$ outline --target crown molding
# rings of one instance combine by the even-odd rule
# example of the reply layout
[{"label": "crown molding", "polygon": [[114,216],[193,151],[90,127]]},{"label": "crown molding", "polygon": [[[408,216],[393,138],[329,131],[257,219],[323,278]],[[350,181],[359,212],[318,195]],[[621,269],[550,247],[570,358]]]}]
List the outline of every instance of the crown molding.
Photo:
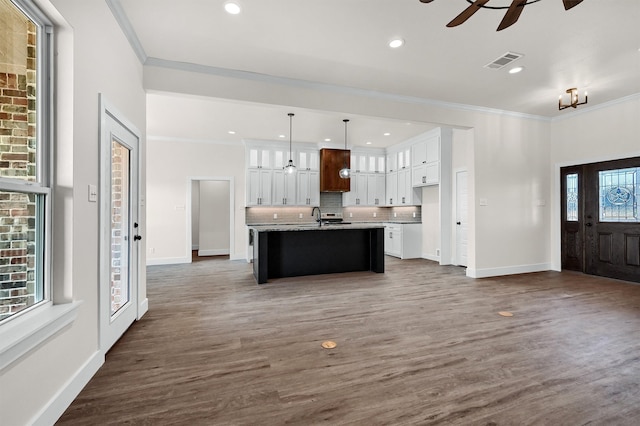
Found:
[{"label": "crown molding", "polygon": [[121,4],[119,0],[105,0],[113,15],[138,58],[140,62],[144,65],[148,58],[146,53]]}]

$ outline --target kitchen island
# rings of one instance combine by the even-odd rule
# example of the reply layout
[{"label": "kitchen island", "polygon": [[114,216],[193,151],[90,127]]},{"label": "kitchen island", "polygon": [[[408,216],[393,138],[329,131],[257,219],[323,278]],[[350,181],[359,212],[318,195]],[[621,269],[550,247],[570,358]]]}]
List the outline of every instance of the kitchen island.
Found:
[{"label": "kitchen island", "polygon": [[334,273],[360,271],[384,272],[384,227],[379,224],[355,224],[323,225],[312,224],[308,225],[254,225],[249,228],[253,234],[253,271],[258,284],[266,283],[268,279],[275,278]]}]

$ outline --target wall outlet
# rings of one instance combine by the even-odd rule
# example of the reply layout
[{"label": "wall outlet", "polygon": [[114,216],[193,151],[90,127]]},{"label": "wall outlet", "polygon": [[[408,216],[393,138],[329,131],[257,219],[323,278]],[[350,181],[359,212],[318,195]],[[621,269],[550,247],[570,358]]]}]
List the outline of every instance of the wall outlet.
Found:
[{"label": "wall outlet", "polygon": [[278,214],[276,213],[273,214],[273,219],[277,219],[278,218]]},{"label": "wall outlet", "polygon": [[155,252],[155,248],[149,248],[149,252],[150,254],[154,254]]},{"label": "wall outlet", "polygon": [[397,217],[397,213],[395,211],[393,214],[394,219],[395,218]]},{"label": "wall outlet", "polygon": [[302,219],[303,218],[303,214],[301,213],[299,213],[299,219]]},{"label": "wall outlet", "polygon": [[436,256],[440,256],[440,249],[436,249]]},{"label": "wall outlet", "polygon": [[413,212],[412,216],[413,214],[413,218],[416,218],[416,212]]},{"label": "wall outlet", "polygon": [[349,214],[350,219],[351,218],[353,217],[353,213],[351,211]]},{"label": "wall outlet", "polygon": [[374,218],[377,217],[377,213],[375,212],[373,212],[373,216]]}]

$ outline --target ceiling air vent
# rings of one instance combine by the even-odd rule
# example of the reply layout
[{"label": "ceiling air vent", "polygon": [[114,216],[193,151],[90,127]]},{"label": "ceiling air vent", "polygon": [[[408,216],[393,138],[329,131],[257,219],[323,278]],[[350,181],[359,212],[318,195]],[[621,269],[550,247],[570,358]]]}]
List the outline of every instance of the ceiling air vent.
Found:
[{"label": "ceiling air vent", "polygon": [[511,52],[507,52],[498,58],[484,66],[484,67],[492,69],[500,69],[525,55],[517,53]]}]

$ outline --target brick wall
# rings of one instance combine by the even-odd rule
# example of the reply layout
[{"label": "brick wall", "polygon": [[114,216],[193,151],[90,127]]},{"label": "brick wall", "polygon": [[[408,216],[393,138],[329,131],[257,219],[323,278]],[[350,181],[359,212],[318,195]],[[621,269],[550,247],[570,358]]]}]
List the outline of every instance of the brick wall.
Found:
[{"label": "brick wall", "polygon": [[[42,297],[42,290],[36,287],[35,267],[36,239],[36,196],[12,192],[0,192],[0,320],[33,304]],[[34,181],[36,177],[36,83],[36,27],[29,21],[25,36],[28,44],[25,73],[0,72],[0,176]]]},{"label": "brick wall", "polygon": [[[128,300],[126,282],[123,282],[122,269],[123,250],[124,248],[122,238],[123,232],[123,228],[128,225],[122,220],[125,216],[122,211],[123,205],[123,166],[126,160],[125,156],[129,153],[124,147],[114,140],[112,146],[111,198],[111,263],[110,284],[111,312],[114,313]],[[124,208],[128,208],[125,204]]]}]

